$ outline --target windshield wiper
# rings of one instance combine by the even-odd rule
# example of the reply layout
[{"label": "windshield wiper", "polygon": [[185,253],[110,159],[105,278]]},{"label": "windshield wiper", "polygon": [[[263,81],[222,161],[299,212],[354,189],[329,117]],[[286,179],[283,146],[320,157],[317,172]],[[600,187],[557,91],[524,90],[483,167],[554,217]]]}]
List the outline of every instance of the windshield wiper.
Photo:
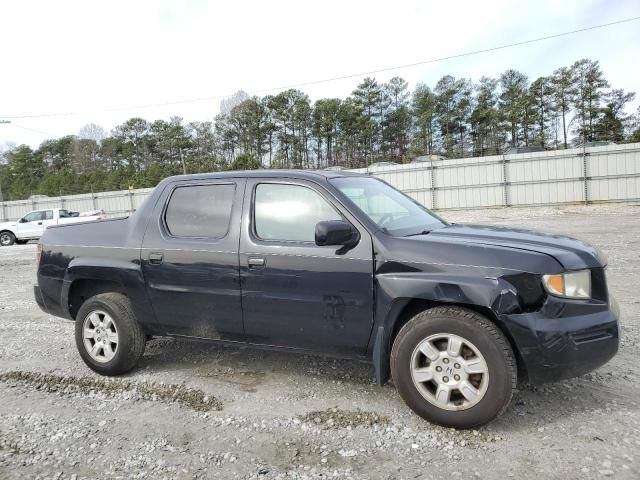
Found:
[{"label": "windshield wiper", "polygon": [[422,235],[426,235],[430,233],[432,231],[430,230],[423,230],[423,231],[411,234],[405,235],[405,237],[417,236]]}]

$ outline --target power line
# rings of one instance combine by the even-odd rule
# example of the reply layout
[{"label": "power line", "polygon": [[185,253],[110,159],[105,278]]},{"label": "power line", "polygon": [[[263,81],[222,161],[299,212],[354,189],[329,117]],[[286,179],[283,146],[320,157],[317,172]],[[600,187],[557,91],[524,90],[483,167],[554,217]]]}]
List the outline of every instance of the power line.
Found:
[{"label": "power line", "polygon": [[[256,90],[252,92],[254,94],[293,88],[297,88],[359,77],[398,70],[460,58],[483,54],[544,41],[572,35],[640,20],[640,15],[620,20],[536,38],[472,51],[405,64],[338,76],[287,85]],[[120,107],[92,111],[52,113],[28,115],[0,116],[7,119],[25,119],[84,115],[94,113],[103,113],[152,108],[165,106],[198,103],[224,99],[234,95],[230,94],[182,100]]]},{"label": "power line", "polygon": [[15,122],[10,122],[10,126],[19,128],[25,130],[31,131],[37,133],[48,135],[51,133],[40,130],[24,126],[13,123]]},{"label": "power line", "polygon": [[[306,82],[288,86],[278,87],[278,89],[283,89],[300,87],[313,85],[322,83],[347,79],[408,68],[459,58],[481,54],[543,41],[570,35],[629,22],[640,20],[639,16],[604,24],[602,24],[571,31],[556,34],[523,41],[514,43],[447,56],[406,64],[357,73],[340,76],[319,80]],[[269,91],[277,89],[272,88],[254,92],[260,93],[264,91]]]}]

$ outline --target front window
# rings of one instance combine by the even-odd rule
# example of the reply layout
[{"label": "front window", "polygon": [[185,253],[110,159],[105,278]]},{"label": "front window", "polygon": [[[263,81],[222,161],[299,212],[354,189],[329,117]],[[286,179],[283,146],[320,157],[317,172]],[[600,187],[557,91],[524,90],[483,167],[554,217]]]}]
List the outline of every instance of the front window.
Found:
[{"label": "front window", "polygon": [[27,223],[35,221],[39,221],[43,219],[43,212],[41,211],[36,211],[28,214],[23,217],[23,223]]},{"label": "front window", "polygon": [[370,177],[342,177],[333,179],[329,181],[365,215],[380,227],[382,231],[394,236],[407,236],[421,234],[446,225],[446,223],[431,211],[408,196],[380,180]]},{"label": "front window", "polygon": [[255,233],[261,240],[271,240],[297,242],[315,242],[315,227],[318,222],[330,220],[340,220],[341,216],[323,197],[313,190],[303,186],[287,184],[264,183],[257,186],[255,196],[254,218],[255,222]]}]

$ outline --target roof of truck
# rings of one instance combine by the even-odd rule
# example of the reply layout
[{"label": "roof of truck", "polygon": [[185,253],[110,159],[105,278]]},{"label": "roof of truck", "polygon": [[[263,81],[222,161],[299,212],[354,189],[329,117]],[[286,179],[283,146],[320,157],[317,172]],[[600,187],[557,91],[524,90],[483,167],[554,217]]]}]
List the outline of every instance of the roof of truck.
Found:
[{"label": "roof of truck", "polygon": [[258,170],[247,170],[235,171],[215,172],[196,174],[180,175],[169,177],[165,180],[174,179],[186,180],[195,179],[220,178],[249,178],[262,177],[293,178],[315,180],[322,178],[334,178],[350,176],[364,176],[361,174],[348,171],[314,170],[308,169],[262,169]]}]

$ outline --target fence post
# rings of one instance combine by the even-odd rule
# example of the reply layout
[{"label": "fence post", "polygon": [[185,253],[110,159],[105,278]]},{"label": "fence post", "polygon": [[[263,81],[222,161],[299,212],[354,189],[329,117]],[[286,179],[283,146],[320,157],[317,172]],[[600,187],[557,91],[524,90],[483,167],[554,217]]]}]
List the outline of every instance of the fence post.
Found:
[{"label": "fence post", "polygon": [[130,213],[134,213],[135,209],[134,210],[133,194],[133,190],[131,189],[129,189],[130,210]]},{"label": "fence post", "polygon": [[92,191],[91,195],[93,210],[97,210],[96,197],[94,193]]},{"label": "fence post", "polygon": [[509,187],[510,183],[509,180],[508,163],[511,161],[505,158],[507,157],[503,154],[502,166],[503,174],[503,196],[504,206],[506,207],[510,206],[510,196]]},{"label": "fence post", "polygon": [[590,200],[589,184],[588,183],[589,180],[587,159],[590,154],[586,152],[586,148],[583,147],[583,152],[582,157],[583,163],[582,168],[583,172],[584,190],[584,201],[585,205],[588,205]]},{"label": "fence post", "polygon": [[5,221],[7,220],[6,209],[6,205],[3,199],[2,204],[2,220]]},{"label": "fence post", "polygon": [[436,171],[437,167],[433,164],[432,160],[431,167],[431,193],[432,209],[435,210],[437,209],[437,188]]}]

